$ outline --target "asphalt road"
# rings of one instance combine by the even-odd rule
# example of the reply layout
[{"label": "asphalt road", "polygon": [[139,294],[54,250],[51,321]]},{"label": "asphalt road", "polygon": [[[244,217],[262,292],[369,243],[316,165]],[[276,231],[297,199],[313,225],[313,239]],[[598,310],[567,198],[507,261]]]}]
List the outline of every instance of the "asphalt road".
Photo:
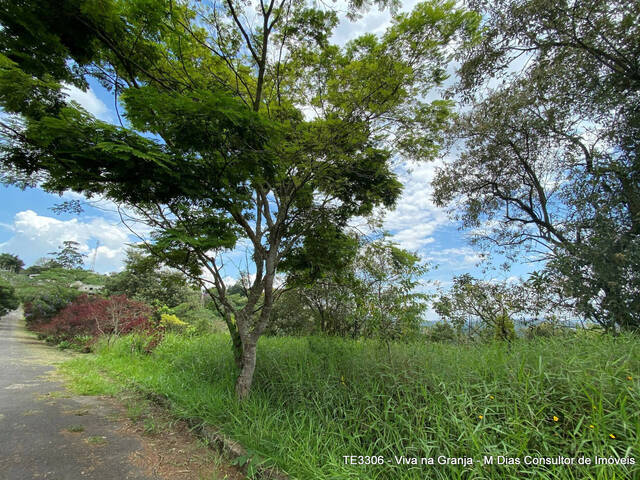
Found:
[{"label": "asphalt road", "polygon": [[98,480],[148,480],[157,478],[144,473],[132,462],[143,448],[138,440],[119,429],[116,409],[106,401],[97,397],[73,397],[54,376],[55,364],[66,359],[68,355],[38,341],[24,329],[21,312],[14,312],[0,318],[0,480],[31,480],[36,479],[59,480],[93,479]]}]

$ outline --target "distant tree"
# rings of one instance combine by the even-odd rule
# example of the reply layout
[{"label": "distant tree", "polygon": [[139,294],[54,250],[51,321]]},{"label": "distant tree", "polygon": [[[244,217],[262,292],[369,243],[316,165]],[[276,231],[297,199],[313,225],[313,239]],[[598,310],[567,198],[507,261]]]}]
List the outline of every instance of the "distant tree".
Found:
[{"label": "distant tree", "polygon": [[24,274],[39,274],[47,270],[54,268],[60,268],[63,266],[58,262],[50,258],[44,257],[37,259],[34,263],[24,270]]},{"label": "distant tree", "polygon": [[13,272],[18,274],[24,268],[24,263],[17,255],[13,255],[8,253],[0,253],[0,269]]},{"label": "distant tree", "polygon": [[232,285],[227,289],[227,293],[231,295],[241,295],[246,296],[246,289],[242,284],[240,281]]},{"label": "distant tree", "polygon": [[420,256],[405,250],[384,238],[364,245],[360,250],[355,261],[355,271],[356,285],[354,298],[356,307],[353,317],[353,329],[355,336],[359,333],[365,336],[382,338],[386,340],[397,339],[410,336],[418,333],[424,320],[423,315],[427,308],[427,295],[416,291],[417,287],[422,283],[420,279],[428,271],[428,267],[421,261]]},{"label": "distant tree", "polygon": [[515,336],[514,319],[523,323],[530,311],[530,307],[523,293],[524,289],[521,284],[509,284],[505,282],[489,282],[477,280],[467,273],[454,278],[452,286],[449,291],[438,296],[434,302],[433,307],[436,313],[446,322],[450,323],[461,336],[466,328],[467,336],[476,336],[484,330],[489,330],[495,338],[502,340],[512,340]]},{"label": "distant tree", "polygon": [[4,280],[0,278],[0,317],[17,308],[18,308],[20,302],[16,295],[14,287],[9,284]]},{"label": "distant tree", "polygon": [[53,259],[60,267],[68,269],[82,269],[86,255],[79,251],[80,243],[73,241],[64,241],[57,251],[48,253],[54,257]]},{"label": "distant tree", "polygon": [[[317,331],[330,335],[378,338],[389,340],[405,338],[419,332],[423,320],[422,315],[427,308],[426,295],[415,291],[427,268],[416,255],[400,248],[383,238],[369,242],[363,242],[351,255],[347,252],[347,261],[338,271],[326,272],[315,279],[295,278],[302,285],[286,294],[281,304],[275,309],[276,325],[285,324],[288,331],[293,331],[296,326],[303,332]],[[300,319],[290,318],[299,311]]]},{"label": "distant tree", "polygon": [[105,288],[109,295],[125,295],[130,298],[152,305],[165,305],[171,308],[185,302],[192,301],[199,297],[199,293],[192,288],[184,274],[177,270],[168,268],[160,263],[157,257],[152,256],[137,248],[131,248],[126,251],[125,267],[123,271],[110,276],[106,281]]}]

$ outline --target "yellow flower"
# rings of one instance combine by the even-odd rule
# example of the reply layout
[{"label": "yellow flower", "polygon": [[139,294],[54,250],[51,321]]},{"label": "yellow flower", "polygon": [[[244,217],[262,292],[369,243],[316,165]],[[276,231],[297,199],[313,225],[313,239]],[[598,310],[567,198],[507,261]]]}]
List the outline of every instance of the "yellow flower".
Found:
[{"label": "yellow flower", "polygon": [[594,429],[595,428],[594,425],[590,424],[592,425],[589,425],[589,428]]},{"label": "yellow flower", "polygon": [[490,399],[492,399],[493,401],[494,397],[495,396],[490,395]]},{"label": "yellow flower", "polygon": [[558,417],[554,415],[553,418],[554,422],[558,422],[559,420],[559,418]]},{"label": "yellow flower", "polygon": [[632,379],[633,381],[633,377],[631,376],[627,376],[627,380],[631,381]]},{"label": "yellow flower", "polygon": [[478,415],[478,417],[479,419],[483,419],[483,415]]},{"label": "yellow flower", "polygon": [[344,376],[341,376],[341,383],[344,385],[346,385]]},{"label": "yellow flower", "polygon": [[617,437],[613,434],[609,434],[610,438],[614,439]]}]

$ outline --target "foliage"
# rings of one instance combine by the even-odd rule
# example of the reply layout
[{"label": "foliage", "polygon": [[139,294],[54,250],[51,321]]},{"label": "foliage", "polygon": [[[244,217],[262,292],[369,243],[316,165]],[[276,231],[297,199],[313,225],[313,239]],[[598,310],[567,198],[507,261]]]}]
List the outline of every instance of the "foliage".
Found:
[{"label": "foliage", "polygon": [[2,278],[0,278],[0,317],[15,309],[19,307],[19,300],[16,295],[15,288],[7,282]]},{"label": "foliage", "polygon": [[20,274],[12,274],[4,271],[3,277],[13,286],[20,301],[24,306],[27,324],[36,324],[46,322],[50,319],[80,294],[78,290],[69,286],[76,281],[99,285],[104,284],[106,276],[83,270],[70,270],[57,267],[52,267],[41,271],[36,277],[30,278],[28,274],[29,268]]},{"label": "foliage", "polygon": [[10,271],[11,272],[18,273],[24,268],[24,263],[17,255],[13,255],[8,253],[0,253],[0,270]]},{"label": "foliage", "polygon": [[168,313],[174,314],[180,319],[186,322],[199,333],[224,332],[226,329],[223,319],[210,308],[205,307],[199,302],[188,302],[182,303],[168,310]]},{"label": "foliage", "polygon": [[174,314],[162,313],[160,319],[160,326],[169,330],[179,331],[183,331],[189,324],[181,320]]},{"label": "foliage", "polygon": [[[299,289],[295,289],[284,292],[278,297],[274,304],[271,314],[272,319],[265,333],[269,335],[293,336],[306,335],[318,332],[318,326],[322,327],[327,324],[322,319],[325,310],[321,309],[320,312],[314,312],[307,302],[311,292],[317,292],[323,280],[319,280],[307,288],[304,292]],[[332,313],[330,318],[333,320],[337,317]]]},{"label": "foliage", "polygon": [[549,337],[565,335],[567,334],[567,330],[553,322],[541,322],[535,324],[529,325],[525,331],[525,337],[529,339],[540,337]]},{"label": "foliage", "polygon": [[151,321],[151,309],[143,303],[131,300],[124,296],[115,296],[108,298],[82,295],[67,305],[48,322],[37,326],[35,330],[50,337],[57,342],[70,340],[79,335],[88,335],[94,337],[105,335],[115,336],[136,331],[145,331],[151,333],[154,327]]},{"label": "foliage", "polygon": [[506,340],[512,340],[515,336],[514,319],[519,319],[519,323],[525,323],[528,316],[534,316],[534,305],[528,304],[524,287],[519,284],[509,284],[505,282],[483,282],[466,274],[454,278],[452,287],[448,293],[441,294],[434,303],[433,307],[436,312],[443,320],[452,324],[460,336],[465,328],[469,337],[479,334],[482,328],[490,328],[497,339]]},{"label": "foliage", "polygon": [[37,275],[48,270],[53,269],[59,269],[63,267],[56,261],[52,259],[48,258],[39,258],[35,263],[24,270],[24,273],[28,275]]},{"label": "foliage", "polygon": [[181,272],[163,267],[157,258],[145,254],[138,249],[130,248],[127,252],[124,271],[109,276],[105,284],[105,288],[109,295],[125,295],[133,299],[152,305],[165,305],[169,307],[174,307],[182,303],[194,300],[198,294],[189,284],[186,277]]},{"label": "foliage", "polygon": [[449,322],[443,321],[439,321],[425,327],[423,334],[426,340],[432,342],[457,342],[461,340],[459,328],[457,329]]},{"label": "foliage", "polygon": [[423,320],[422,315],[427,307],[426,301],[427,295],[415,292],[415,288],[420,284],[420,278],[427,272],[427,266],[423,264],[417,255],[402,249],[384,239],[364,245],[358,255],[356,261],[355,277],[357,281],[354,298],[356,306],[352,321],[354,336],[360,334],[366,337],[377,337],[387,340],[405,338],[418,333]]},{"label": "foliage", "polygon": [[[422,479],[482,478],[489,480],[514,480],[528,477],[545,480],[568,480],[578,478],[638,478],[640,465],[621,464],[560,466],[482,465],[483,456],[531,457],[640,457],[640,442],[637,426],[640,413],[640,344],[637,337],[626,333],[615,337],[602,334],[468,345],[391,342],[392,363],[378,341],[312,337],[304,338],[269,337],[260,339],[260,355],[252,396],[240,404],[233,400],[233,358],[228,349],[228,335],[193,337],[167,335],[150,356],[132,353],[133,338],[122,337],[94,357],[78,359],[65,366],[81,379],[103,370],[118,386],[134,382],[146,391],[168,397],[176,414],[199,418],[287,471],[291,477],[303,479],[341,478]],[[409,457],[469,457],[479,460],[471,465],[398,465],[393,458],[402,455]],[[380,465],[348,465],[342,456],[354,454],[366,456],[381,455],[390,461]]]},{"label": "foliage", "polygon": [[[215,4],[158,0],[127,2],[109,1],[65,0],[60,8],[44,4],[38,16],[15,0],[2,7],[0,102],[8,113],[22,114],[23,122],[3,122],[5,172],[29,184],[35,175],[45,176],[44,187],[57,192],[69,188],[91,194],[99,193],[133,208],[154,229],[145,246],[155,255],[202,282],[231,333],[239,375],[237,391],[242,398],[248,394],[255,365],[257,341],[270,320],[276,273],[292,257],[296,268],[305,268],[310,252],[323,253],[323,268],[331,268],[340,256],[326,254],[345,241],[349,218],[369,215],[376,206],[392,207],[402,188],[392,170],[391,156],[400,152],[418,160],[433,157],[441,140],[440,130],[450,115],[450,101],[427,101],[427,93],[444,81],[449,47],[475,31],[479,17],[440,0],[420,4],[410,13],[394,15],[394,22],[380,37],[368,33],[341,48],[329,42],[337,20],[338,7],[318,6],[315,2],[286,0],[262,2],[258,9],[228,0]],[[83,85],[87,74],[119,94],[130,128],[100,122],[75,105],[63,102],[59,80]],[[248,242],[255,279],[248,290],[246,304],[238,311],[226,300],[226,286],[221,272],[225,253],[241,240]],[[60,26],[79,24],[82,44]],[[358,0],[348,4],[353,14],[371,3]],[[25,28],[30,32],[47,31],[47,36],[19,35]],[[313,118],[306,119],[302,109],[313,109]],[[203,268],[213,280],[213,284],[202,279]],[[45,61],[36,59],[46,53],[52,56]],[[384,6],[398,2],[377,1]]]},{"label": "foliage", "polygon": [[54,286],[42,291],[38,288],[33,291],[24,292],[20,294],[21,299],[24,303],[24,313],[26,322],[30,328],[34,328],[38,325],[46,323],[56,315],[76,298],[81,294],[77,290],[58,286]]},{"label": "foliage", "polygon": [[57,251],[48,253],[52,255],[57,265],[66,269],[82,269],[86,255],[79,251],[80,245],[78,242],[72,241],[64,241]]},{"label": "foliage", "polygon": [[[546,277],[572,302],[575,313],[608,329],[632,329],[640,326],[640,260],[638,247],[640,228],[640,167],[637,142],[640,125],[640,76],[638,72],[640,4],[623,0],[566,1],[540,0],[469,0],[467,4],[483,13],[484,38],[459,56],[462,63],[457,91],[469,103],[451,135],[461,153],[439,171],[434,182],[436,204],[451,206],[456,215],[477,239],[514,255],[532,253],[539,259],[547,260]],[[489,91],[488,84],[500,86]]]},{"label": "foliage", "polygon": [[271,333],[307,334],[317,332],[330,335],[392,339],[407,338],[419,332],[423,313],[426,309],[426,295],[414,291],[427,268],[417,256],[398,247],[384,237],[373,241],[360,240],[360,247],[351,255],[347,254],[340,269],[332,272],[325,272],[316,278],[309,278],[309,272],[296,272],[287,281],[288,285],[295,282],[301,286],[285,293],[278,300],[272,313],[273,319]]}]

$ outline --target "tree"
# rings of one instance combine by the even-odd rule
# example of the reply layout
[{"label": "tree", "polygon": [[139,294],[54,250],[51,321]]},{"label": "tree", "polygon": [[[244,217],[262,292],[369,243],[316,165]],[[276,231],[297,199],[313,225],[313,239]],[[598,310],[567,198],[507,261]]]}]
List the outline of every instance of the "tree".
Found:
[{"label": "tree", "polygon": [[8,253],[0,253],[0,269],[16,273],[19,273],[24,268],[24,263],[17,255],[13,255]]},{"label": "tree", "polygon": [[289,278],[286,284],[299,286],[288,292],[276,303],[274,327],[278,330],[301,333],[316,331],[329,335],[377,338],[386,340],[405,339],[419,332],[423,320],[422,315],[427,308],[426,295],[415,291],[421,277],[426,273],[427,269],[418,256],[400,248],[385,238],[374,240],[356,240],[354,244],[358,247],[339,270],[323,272],[319,277],[313,279],[303,276],[313,273],[296,271],[297,278]]},{"label": "tree", "polygon": [[62,268],[62,265],[60,263],[53,259],[45,257],[40,257],[42,258],[37,259],[34,263],[24,270],[24,273],[28,275],[35,274],[39,274],[47,270],[58,268]]},{"label": "tree", "polygon": [[534,316],[534,306],[527,302],[523,286],[518,284],[511,285],[504,282],[486,282],[475,279],[468,274],[455,277],[450,292],[439,295],[433,306],[435,311],[445,322],[449,322],[457,331],[460,336],[466,327],[468,336],[481,333],[483,328],[492,331],[494,337],[501,340],[509,341],[515,338],[514,319],[522,324],[526,322],[528,316]]},{"label": "tree", "polygon": [[126,251],[125,270],[109,277],[106,282],[105,287],[110,295],[125,295],[130,298],[152,305],[156,302],[171,308],[198,297],[198,293],[190,286],[187,278],[181,272],[163,267],[156,257],[146,254],[140,249],[131,248]]},{"label": "tree", "polygon": [[[564,296],[572,299],[576,313],[607,328],[637,328],[640,324],[640,165],[637,154],[640,123],[640,73],[637,60],[640,53],[640,4],[621,0],[574,1],[536,0],[469,0],[468,5],[481,11],[485,22],[483,39],[463,54],[457,91],[467,102],[470,109],[461,115],[453,133],[460,154],[438,172],[434,183],[436,204],[451,206],[465,227],[470,228],[477,241],[485,242],[515,257],[523,253],[546,262],[546,278],[562,289]],[[500,86],[490,91],[488,81]]]},{"label": "tree", "polygon": [[[153,254],[202,283],[229,327],[239,374],[235,390],[240,398],[249,393],[255,367],[257,340],[266,328],[277,291],[273,282],[282,262],[295,257],[299,268],[308,251],[322,252],[327,267],[331,267],[333,245],[344,242],[350,217],[367,215],[377,206],[391,207],[402,189],[390,165],[392,154],[403,153],[415,159],[427,159],[437,152],[441,127],[449,115],[450,101],[427,101],[423,95],[445,79],[446,49],[477,26],[477,17],[439,0],[421,4],[410,14],[398,15],[385,35],[364,35],[341,48],[328,42],[337,20],[337,10],[318,8],[315,3],[297,0],[263,1],[255,8],[230,0],[209,3],[160,0],[126,2],[67,0],[61,6],[5,2],[2,13],[0,99],[6,111],[22,115],[22,122],[2,122],[5,139],[4,170],[28,183],[31,175],[45,175],[44,187],[56,191],[70,188],[90,194],[100,194],[127,205],[154,230],[145,247]],[[84,86],[89,75],[112,89],[124,108],[128,125],[118,127],[98,121],[77,106],[63,101],[59,80]],[[237,310],[229,301],[222,271],[226,253],[241,240],[249,244],[252,281],[245,306]],[[81,26],[76,38],[59,25],[49,25],[48,11],[53,22],[68,14],[69,24]],[[363,1],[349,3],[354,14],[366,5]],[[28,32],[47,33],[41,37],[22,36],[26,24]]]},{"label": "tree", "polygon": [[3,316],[9,312],[18,308],[20,302],[16,295],[14,287],[9,284],[3,279],[0,278],[0,316]]},{"label": "tree", "polygon": [[54,257],[53,261],[63,268],[72,269],[81,269],[84,264],[84,259],[87,256],[79,251],[80,243],[73,241],[64,241],[57,251],[48,253]]},{"label": "tree", "polygon": [[356,258],[355,277],[357,281],[354,298],[356,307],[353,317],[353,326],[354,336],[361,334],[365,336],[381,338],[387,341],[395,339],[405,338],[418,333],[423,322],[423,314],[427,308],[427,295],[415,291],[420,279],[427,271],[427,266],[422,263],[419,256],[402,249],[385,238],[364,245]]}]

